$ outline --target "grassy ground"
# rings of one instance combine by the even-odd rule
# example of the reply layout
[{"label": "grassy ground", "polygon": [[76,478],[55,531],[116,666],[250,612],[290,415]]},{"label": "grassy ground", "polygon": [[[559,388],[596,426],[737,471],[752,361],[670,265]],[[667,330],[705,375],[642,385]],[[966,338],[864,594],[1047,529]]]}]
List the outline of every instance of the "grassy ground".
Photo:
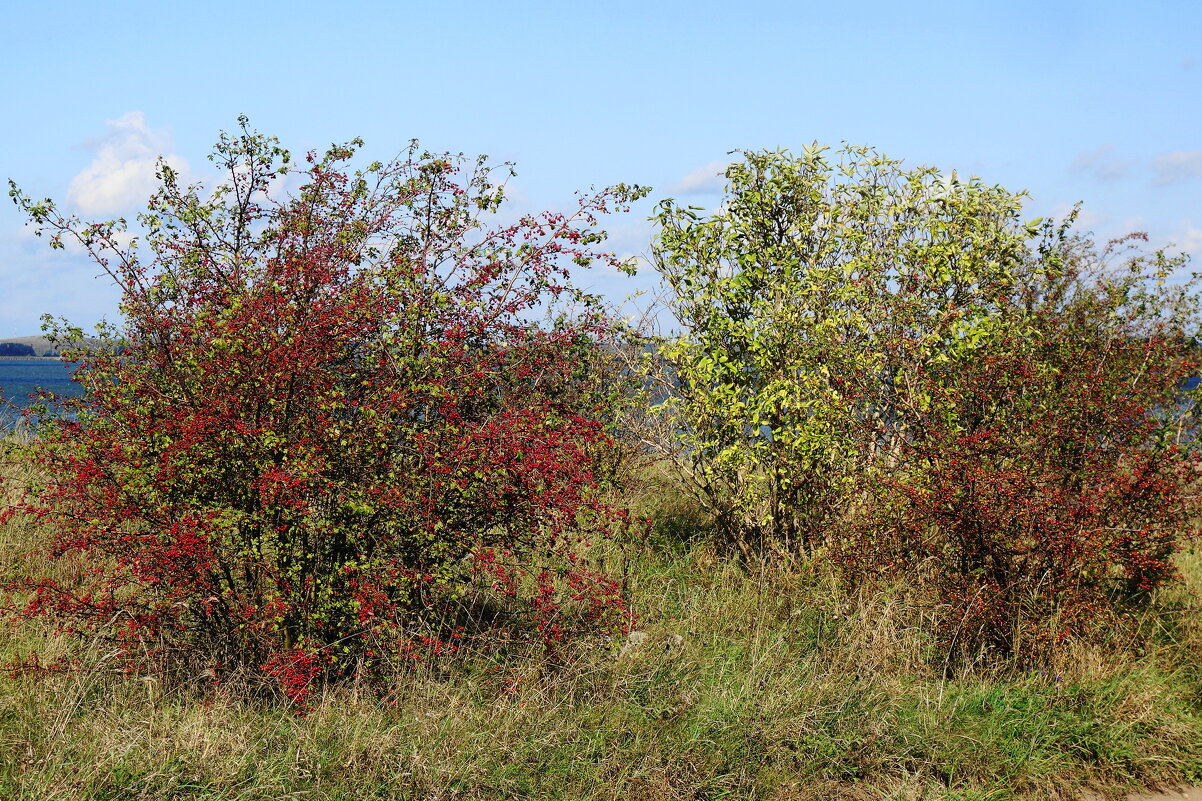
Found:
[{"label": "grassy ground", "polygon": [[[196,685],[172,688],[113,676],[99,652],[91,669],[68,675],[0,677],[0,798],[16,801],[62,799],[921,799],[1075,798],[1085,789],[1115,798],[1135,787],[1202,781],[1202,554],[1182,555],[1188,583],[1165,594],[1140,629],[1117,632],[1105,643],[1077,647],[1043,671],[979,671],[946,678],[926,636],[922,608],[896,586],[849,594],[822,571],[806,564],[772,572],[746,571],[717,558],[709,547],[665,539],[621,554],[644,637],[598,645],[569,668],[552,669],[535,658],[504,666],[505,682],[488,670],[424,671],[401,677],[389,702],[350,686],[327,692],[307,717],[284,708],[246,703]],[[38,533],[27,520],[0,527],[0,571],[11,575],[38,567],[21,558]],[[0,641],[0,661],[33,647],[53,651],[56,643],[47,633],[26,630]]]}]

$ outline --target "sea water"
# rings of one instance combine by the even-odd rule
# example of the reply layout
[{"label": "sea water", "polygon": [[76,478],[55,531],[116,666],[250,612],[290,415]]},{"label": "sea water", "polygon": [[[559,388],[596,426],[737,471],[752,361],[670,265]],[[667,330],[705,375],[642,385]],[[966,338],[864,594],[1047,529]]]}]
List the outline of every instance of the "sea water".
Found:
[{"label": "sea water", "polygon": [[39,358],[21,359],[0,359],[0,412],[0,428],[4,428],[15,420],[17,410],[32,403],[30,395],[40,389],[47,390],[61,396],[74,397],[82,394],[83,388],[70,378],[76,364],[56,359]]}]

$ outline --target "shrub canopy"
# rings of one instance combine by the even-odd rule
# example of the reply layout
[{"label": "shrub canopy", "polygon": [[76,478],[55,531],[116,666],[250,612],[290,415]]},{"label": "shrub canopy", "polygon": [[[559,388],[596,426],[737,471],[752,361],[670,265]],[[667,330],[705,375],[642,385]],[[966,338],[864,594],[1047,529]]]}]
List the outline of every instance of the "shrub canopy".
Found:
[{"label": "shrub canopy", "polygon": [[728,192],[717,212],[705,215],[667,199],[659,207],[655,262],[671,289],[670,307],[685,330],[662,349],[678,374],[676,395],[668,404],[679,437],[670,449],[729,541],[748,555],[826,550],[855,574],[881,571],[933,579],[947,643],[1009,651],[1032,637],[1064,637],[1170,577],[1169,556],[1195,520],[1196,402],[1184,384],[1198,372],[1196,285],[1174,281],[1184,260],[1114,242],[1101,250],[1071,233],[1072,218],[1060,223],[1021,220],[1022,195],[927,168],[910,169],[867,148],[846,147],[835,157],[816,145],[797,157],[786,152],[747,153],[727,170]]},{"label": "shrub canopy", "polygon": [[[371,675],[475,641],[483,645],[523,639],[552,644],[585,631],[623,626],[625,609],[616,584],[580,559],[579,543],[624,525],[625,512],[604,503],[595,459],[607,443],[601,394],[578,374],[581,362],[613,329],[588,297],[571,288],[568,268],[598,260],[625,267],[597,248],[596,214],[617,209],[642,190],[619,187],[582,198],[572,214],[547,213],[489,227],[504,198],[486,163],[411,149],[395,162],[350,169],[359,141],[308,157],[299,171],[276,141],[246,129],[239,133],[221,138],[212,157],[225,177],[213,187],[182,186],[172,169],[160,165],[161,187],[140,217],[145,236],[130,243],[123,221],[84,225],[14,191],[14,196],[57,247],[71,237],[88,250],[122,288],[124,325],[101,333],[120,348],[88,357],[75,375],[88,393],[69,407],[75,418],[48,425],[34,447],[48,480],[27,506],[55,531],[52,557],[81,565],[78,582],[38,581],[23,613],[51,615],[68,629],[111,638],[138,669],[204,662],[211,676],[236,671],[270,674],[297,700],[320,672]],[[566,300],[574,305],[572,318],[552,313]]]}]

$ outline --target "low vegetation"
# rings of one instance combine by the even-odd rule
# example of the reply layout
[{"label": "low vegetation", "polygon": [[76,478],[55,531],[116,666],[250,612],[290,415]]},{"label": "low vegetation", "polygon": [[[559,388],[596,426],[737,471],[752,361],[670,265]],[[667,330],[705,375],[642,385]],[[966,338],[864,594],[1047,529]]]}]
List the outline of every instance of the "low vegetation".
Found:
[{"label": "low vegetation", "polygon": [[[809,563],[753,569],[731,563],[709,544],[656,536],[638,547],[610,548],[606,562],[621,576],[644,637],[597,640],[566,665],[538,651],[405,670],[385,694],[351,682],[318,691],[303,716],[287,703],[255,702],[201,674],[167,685],[149,676],[123,677],[111,652],[99,650],[70,672],[22,672],[0,678],[0,797],[15,799],[347,799],[720,799],[961,799],[1076,798],[1085,789],[1116,799],[1130,789],[1201,781],[1202,771],[1202,554],[1187,551],[1178,558],[1186,581],[1159,596],[1154,609],[1091,644],[1074,644],[1038,669],[944,671],[922,597],[903,585],[880,585],[849,592],[836,576]],[[16,662],[37,651],[45,661],[70,652],[71,643],[29,626],[4,644],[3,659]],[[10,575],[39,537],[32,521],[12,520],[3,527],[4,561]],[[644,511],[694,515],[653,482],[642,499]]]},{"label": "low vegetation", "polygon": [[[56,244],[74,237],[123,288],[125,327],[103,331],[77,375],[87,391],[58,418],[37,407],[37,437],[3,444],[0,579],[11,628],[0,653],[0,797],[18,799],[512,799],[1062,799],[1202,781],[1202,554],[1197,549],[1197,296],[1174,258],[1113,243],[1099,250],[1064,223],[1021,222],[1021,195],[894,162],[866,149],[749,154],[728,171],[728,201],[711,216],[664,201],[654,253],[682,333],[662,340],[627,331],[570,284],[572,265],[621,262],[601,251],[596,216],[644,193],[626,186],[582,197],[578,210],[493,225],[504,198],[485,164],[413,149],[398,162],[349,169],[357,143],[308,156],[296,193],[274,197],[291,156],[245,126],[216,149],[229,179],[211,191],[179,186],[168,167],[143,219],[145,260],[119,221],[85,225],[13,189],[15,198]],[[52,335],[65,345],[83,335],[62,323]]]}]

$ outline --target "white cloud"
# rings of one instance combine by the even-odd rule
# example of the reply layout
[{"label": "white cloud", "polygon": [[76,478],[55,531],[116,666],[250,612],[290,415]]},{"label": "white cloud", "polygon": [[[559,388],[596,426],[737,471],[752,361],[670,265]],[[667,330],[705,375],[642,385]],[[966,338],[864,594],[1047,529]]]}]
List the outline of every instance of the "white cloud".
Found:
[{"label": "white cloud", "polygon": [[1202,228],[1195,227],[1188,225],[1175,237],[1176,243],[1176,250],[1189,254],[1196,259],[1202,260]]},{"label": "white cloud", "polygon": [[716,160],[692,170],[668,189],[671,193],[684,195],[720,193],[724,187],[724,173],[732,162],[728,161]]},{"label": "white cloud", "polygon": [[1202,149],[1191,151],[1175,151],[1157,156],[1152,164],[1155,174],[1153,184],[1157,186],[1164,186],[1197,177],[1202,176]]},{"label": "white cloud", "polygon": [[187,173],[188,164],[182,157],[171,152],[173,145],[169,132],[152,130],[147,126],[144,114],[139,111],[130,111],[115,120],[107,121],[108,130],[104,135],[87,141],[83,147],[95,153],[92,163],[73,178],[68,190],[68,199],[84,214],[114,214],[140,207],[156,188],[155,169],[160,155],[171,166],[181,173]]}]

